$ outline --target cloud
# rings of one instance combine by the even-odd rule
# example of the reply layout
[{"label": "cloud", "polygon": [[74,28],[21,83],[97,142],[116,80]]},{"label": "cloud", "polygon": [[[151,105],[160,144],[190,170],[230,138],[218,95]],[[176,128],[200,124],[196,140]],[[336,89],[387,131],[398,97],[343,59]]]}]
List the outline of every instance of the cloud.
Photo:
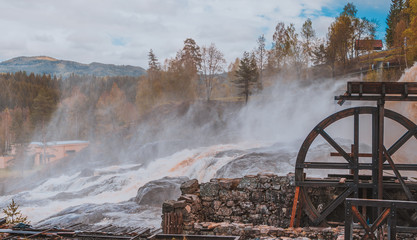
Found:
[{"label": "cloud", "polygon": [[[0,61],[19,56],[46,55],[57,58],[77,61],[85,63],[98,62],[140,66],[147,67],[147,52],[152,48],[161,62],[167,58],[174,57],[177,51],[182,48],[184,39],[191,37],[201,46],[213,43],[222,51],[229,62],[242,55],[244,51],[251,51],[256,45],[256,38],[264,33],[267,41],[272,41],[272,35],[277,22],[294,23],[298,31],[307,17],[311,18],[318,35],[325,37],[328,26],[335,17],[324,14],[326,8],[334,12],[344,5],[338,0],[297,0],[287,1],[265,0],[256,1],[248,0],[128,0],[121,1],[113,0],[74,0],[70,1],[60,0],[22,0],[20,1],[3,1],[0,19],[0,27],[3,33],[0,39]],[[371,1],[357,1],[358,5],[372,9]],[[375,5],[375,9],[383,8],[380,3]]]}]

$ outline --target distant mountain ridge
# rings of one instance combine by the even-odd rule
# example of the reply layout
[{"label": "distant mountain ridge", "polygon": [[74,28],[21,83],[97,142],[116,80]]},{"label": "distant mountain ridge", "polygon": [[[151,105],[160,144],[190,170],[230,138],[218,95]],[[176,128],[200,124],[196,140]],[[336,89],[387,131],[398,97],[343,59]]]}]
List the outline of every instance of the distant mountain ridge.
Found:
[{"label": "distant mountain ridge", "polygon": [[140,76],[146,74],[146,70],[142,68],[128,65],[120,65],[96,63],[84,64],[73,61],[61,60],[46,56],[26,57],[23,56],[0,62],[0,72],[6,73],[7,72],[13,72],[26,71],[28,74],[32,72],[36,74],[49,74],[59,76],[66,78],[72,73],[79,75],[109,76]]}]

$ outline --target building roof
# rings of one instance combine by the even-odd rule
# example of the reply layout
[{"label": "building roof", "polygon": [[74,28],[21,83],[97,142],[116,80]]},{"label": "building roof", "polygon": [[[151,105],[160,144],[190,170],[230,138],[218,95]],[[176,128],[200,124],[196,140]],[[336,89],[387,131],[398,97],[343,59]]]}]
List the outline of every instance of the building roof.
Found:
[{"label": "building roof", "polygon": [[[69,141],[55,141],[47,142],[46,145],[49,146],[65,145],[76,144],[82,144],[89,143],[88,141],[76,140],[71,140]],[[30,145],[34,145],[43,146],[43,142],[31,142]]]},{"label": "building roof", "polygon": [[383,45],[382,40],[356,40],[355,43],[355,49],[358,50],[382,50]]}]

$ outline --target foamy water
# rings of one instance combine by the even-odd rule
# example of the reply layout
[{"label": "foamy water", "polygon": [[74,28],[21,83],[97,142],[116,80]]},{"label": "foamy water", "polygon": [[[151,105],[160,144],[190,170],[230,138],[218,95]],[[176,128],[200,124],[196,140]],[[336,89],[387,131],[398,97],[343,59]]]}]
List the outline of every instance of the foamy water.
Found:
[{"label": "foamy water", "polygon": [[[336,81],[329,80],[308,85],[296,83],[279,83],[265,95],[253,99],[225,125],[224,133],[232,132],[235,136],[233,143],[183,149],[145,164],[141,162],[109,166],[93,169],[91,173],[83,175],[81,171],[71,175],[64,175],[46,180],[34,189],[7,196],[0,196],[0,207],[4,208],[13,198],[21,207],[22,212],[34,223],[54,216],[46,221],[49,225],[66,223],[80,219],[88,224],[104,225],[109,224],[117,225],[136,224],[147,226],[160,227],[161,207],[140,206],[130,200],[136,196],[139,188],[152,181],[167,177],[179,177],[183,176],[205,182],[214,177],[235,177],[258,173],[263,171],[283,175],[294,171],[295,158],[302,141],[317,123],[331,114],[358,103],[347,103],[341,107],[334,100],[334,96],[345,93],[345,81]],[[343,122],[327,132],[335,139],[343,139],[340,144],[349,152],[352,136],[351,123]],[[319,139],[312,147],[310,157],[324,159],[329,158],[329,153],[333,149],[322,145]],[[171,141],[175,136],[169,134],[174,131],[167,126],[158,134]],[[203,140],[205,136],[197,129],[189,135],[183,138]],[[181,124],[182,119],[177,119],[175,127],[193,128],[185,124]],[[100,212],[95,215],[92,211]]]},{"label": "foamy water", "polygon": [[[49,179],[39,186],[32,190],[19,193],[13,196],[4,196],[0,197],[0,201],[3,207],[13,198],[20,203],[22,211],[33,222],[37,222],[51,215],[59,212],[69,207],[89,203],[99,204],[108,203],[116,203],[128,200],[135,197],[139,188],[149,181],[155,180],[167,176],[171,177],[184,176],[197,179],[201,182],[205,182],[214,177],[217,170],[222,166],[241,155],[236,154],[220,157],[214,157],[220,152],[231,150],[237,150],[242,151],[261,146],[257,144],[243,143],[239,145],[222,145],[193,149],[192,150],[186,149],[176,153],[168,157],[158,159],[149,164],[145,167],[140,167],[140,165],[126,165],[105,167],[94,170],[94,176],[80,177],[80,172],[69,176],[64,175],[56,178]],[[63,196],[61,200],[59,196]]]}]

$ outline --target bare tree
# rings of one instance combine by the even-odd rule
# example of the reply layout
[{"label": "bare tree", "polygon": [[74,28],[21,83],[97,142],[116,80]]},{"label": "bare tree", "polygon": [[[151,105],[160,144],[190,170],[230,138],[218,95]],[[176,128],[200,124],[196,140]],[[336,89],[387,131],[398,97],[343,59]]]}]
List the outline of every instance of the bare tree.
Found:
[{"label": "bare tree", "polygon": [[209,47],[203,46],[202,49],[202,57],[201,66],[202,78],[204,82],[206,93],[206,97],[208,102],[210,100],[212,91],[215,84],[216,75],[221,73],[224,71],[224,67],[226,62],[223,53],[217,49],[213,42]]}]

